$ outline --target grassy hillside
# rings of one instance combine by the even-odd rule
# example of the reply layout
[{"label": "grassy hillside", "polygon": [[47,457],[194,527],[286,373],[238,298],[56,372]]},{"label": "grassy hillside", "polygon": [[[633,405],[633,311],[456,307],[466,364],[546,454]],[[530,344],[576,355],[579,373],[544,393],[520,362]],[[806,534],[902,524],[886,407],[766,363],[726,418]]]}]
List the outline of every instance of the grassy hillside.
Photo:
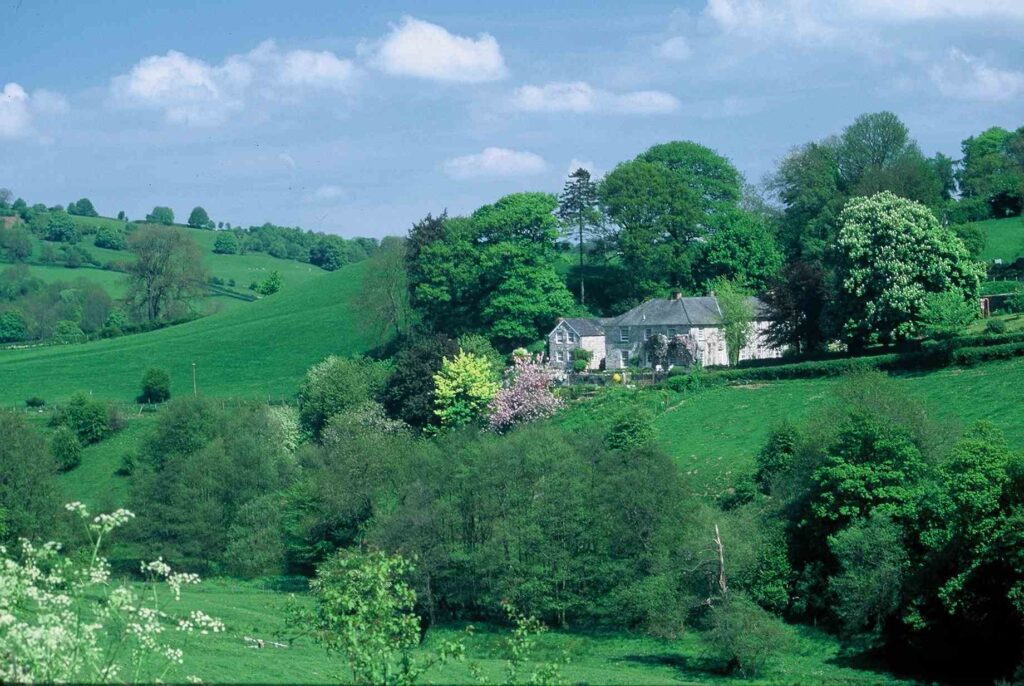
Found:
[{"label": "grassy hillside", "polygon": [[[226,282],[235,279],[237,290],[246,290],[251,282],[263,280],[271,271],[278,270],[287,285],[300,284],[325,274],[324,270],[309,264],[287,259],[281,259],[261,253],[251,253],[243,255],[226,255],[213,253],[213,246],[218,232],[193,229],[183,226],[174,226],[176,230],[184,232],[197,242],[203,255],[203,262],[211,277],[218,277]],[[114,298],[124,292],[123,275],[89,266],[71,269],[59,265],[51,266],[32,264],[30,270],[44,281],[84,279],[94,280],[104,286]],[[130,261],[133,256],[126,251],[116,251],[96,247],[93,243],[95,235],[85,235],[79,244],[101,263]],[[125,223],[114,219],[99,217],[75,217],[76,223],[121,229]],[[30,236],[33,243],[32,261],[38,263],[45,242],[35,236]],[[51,244],[56,250],[61,244]]]},{"label": "grassy hillside", "polygon": [[375,343],[351,308],[352,297],[358,292],[365,267],[361,262],[301,283],[285,279],[281,293],[241,307],[230,308],[216,315],[158,331],[77,345],[0,351],[0,403],[8,405],[22,403],[29,396],[38,395],[50,402],[64,399],[80,389],[109,400],[131,401],[137,393],[141,374],[150,366],[164,367],[171,373],[173,394],[192,392],[191,365],[196,362],[200,391],[213,396],[270,397],[279,398],[293,394],[304,371],[312,364],[330,353],[349,354],[363,352]]},{"label": "grassy hillside", "polygon": [[[782,381],[726,387],[676,401],[657,420],[658,440],[690,478],[699,493],[715,497],[730,486],[737,476],[751,473],[754,468],[754,458],[772,429],[785,419],[799,421],[820,405],[840,381],[836,379]],[[966,368],[947,369],[926,374],[897,376],[897,384],[926,403],[934,417],[955,432],[980,420],[989,420],[1004,431],[1012,447],[1024,449],[1024,430],[1017,401],[1024,379],[1024,359]]]},{"label": "grassy hillside", "polygon": [[1002,219],[994,219],[976,223],[976,225],[984,230],[987,236],[987,243],[981,257],[987,261],[1001,258],[1005,262],[1011,262],[1024,255],[1024,216]]}]

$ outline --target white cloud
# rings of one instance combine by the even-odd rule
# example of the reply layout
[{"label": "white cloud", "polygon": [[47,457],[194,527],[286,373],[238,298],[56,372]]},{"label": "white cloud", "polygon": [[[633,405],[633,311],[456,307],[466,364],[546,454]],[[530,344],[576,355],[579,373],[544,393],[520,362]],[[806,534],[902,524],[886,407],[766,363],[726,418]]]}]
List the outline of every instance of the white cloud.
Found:
[{"label": "white cloud", "polygon": [[389,74],[451,82],[476,83],[502,79],[508,74],[497,39],[485,32],[474,38],[455,35],[440,26],[405,15],[399,25],[393,26],[391,32],[375,44],[361,46],[361,51],[367,54],[370,64]]},{"label": "white cloud", "polygon": [[288,167],[292,170],[294,170],[297,168],[297,164],[294,158],[290,154],[286,153],[281,153],[277,155],[277,159]]},{"label": "white cloud", "polygon": [[929,76],[941,93],[948,97],[966,100],[993,101],[1004,101],[1012,99],[1024,92],[1024,72],[1001,69],[990,65],[982,59],[968,54],[956,48],[951,48],[941,63],[932,66],[929,70]]},{"label": "white cloud", "polygon": [[604,173],[599,171],[593,161],[580,159],[575,157],[570,160],[567,168],[566,175],[570,175],[580,168],[584,169],[590,173],[593,180],[597,180]]},{"label": "white cloud", "polygon": [[488,147],[480,153],[462,156],[445,161],[442,166],[445,173],[454,179],[463,180],[484,177],[502,177],[532,175],[544,172],[547,166],[543,158],[533,153],[496,147]]},{"label": "white cloud", "polygon": [[944,19],[1009,20],[1024,20],[1024,4],[1018,0],[901,0],[897,2],[890,0],[851,0],[849,4],[853,11],[864,16],[880,19],[900,22]]},{"label": "white cloud", "polygon": [[357,69],[351,61],[339,58],[332,53],[301,50],[281,51],[273,41],[267,40],[248,53],[231,55],[217,66],[174,50],[141,59],[128,73],[112,78],[111,87],[114,102],[122,106],[162,110],[167,122],[202,126],[222,124],[245,107],[249,98],[288,99],[308,91],[350,91],[357,77]]},{"label": "white cloud", "polygon": [[831,15],[807,0],[708,0],[703,16],[717,27],[721,32],[741,39],[759,42],[767,42],[781,39],[790,42],[807,45],[827,45],[833,43],[839,35],[839,29],[831,23],[832,16],[821,17],[817,14]]},{"label": "white cloud", "polygon": [[65,98],[58,93],[41,89],[34,91],[31,95],[18,83],[11,82],[6,84],[0,94],[0,138],[20,138],[32,135],[35,131],[33,123],[37,116],[49,116],[62,114],[68,110],[68,104]]},{"label": "white cloud", "polygon": [[661,58],[670,61],[684,61],[690,58],[692,54],[692,49],[685,37],[679,36],[675,36],[662,41],[655,49],[655,54]]},{"label": "white cloud", "polygon": [[681,105],[673,95],[659,91],[642,91],[615,93],[595,88],[585,82],[577,82],[553,82],[542,85],[525,85],[517,88],[512,97],[512,105],[517,109],[529,112],[563,112],[586,113],[598,112],[628,114],[663,114],[676,111]]}]

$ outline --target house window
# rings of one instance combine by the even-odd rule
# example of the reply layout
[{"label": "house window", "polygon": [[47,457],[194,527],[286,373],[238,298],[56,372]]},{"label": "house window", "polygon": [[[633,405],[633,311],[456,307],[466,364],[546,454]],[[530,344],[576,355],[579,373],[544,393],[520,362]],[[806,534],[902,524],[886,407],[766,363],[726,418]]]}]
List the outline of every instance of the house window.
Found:
[{"label": "house window", "polygon": [[628,366],[629,362],[629,357],[630,355],[628,350],[620,350],[621,361],[623,366]]},{"label": "house window", "polygon": [[568,338],[569,342],[574,343],[576,342],[578,338],[576,334],[575,333],[570,331],[568,334]]},{"label": "house window", "polygon": [[557,343],[563,343],[565,340],[565,332],[562,330],[558,330],[555,335],[555,339]]},{"label": "house window", "polygon": [[696,332],[696,337],[697,341],[703,342],[704,340],[704,330],[702,329],[697,329]]},{"label": "house window", "polygon": [[647,341],[652,336],[653,330],[652,328],[646,328],[644,331],[644,341]]},{"label": "house window", "polygon": [[562,362],[566,361],[565,360],[565,353],[563,350],[560,350],[556,351],[556,357],[557,361]]},{"label": "house window", "polygon": [[619,331],[619,342],[629,342],[630,339],[628,327],[621,327]]}]

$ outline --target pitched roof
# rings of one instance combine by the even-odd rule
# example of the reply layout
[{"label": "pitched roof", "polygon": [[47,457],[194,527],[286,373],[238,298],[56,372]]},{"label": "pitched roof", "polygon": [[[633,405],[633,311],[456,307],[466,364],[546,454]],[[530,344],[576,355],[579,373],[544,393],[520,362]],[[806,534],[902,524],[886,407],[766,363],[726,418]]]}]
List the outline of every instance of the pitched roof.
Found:
[{"label": "pitched roof", "polygon": [[[649,300],[623,314],[612,323],[617,326],[693,326],[702,327],[721,325],[722,314],[716,298],[712,297],[684,297],[672,299],[655,299]],[[756,298],[750,298],[755,319],[766,319],[766,308],[763,302]]]},{"label": "pitched roof", "polygon": [[601,321],[597,319],[581,318],[563,318],[563,321],[578,334],[583,337],[592,336],[604,336],[604,330]]}]

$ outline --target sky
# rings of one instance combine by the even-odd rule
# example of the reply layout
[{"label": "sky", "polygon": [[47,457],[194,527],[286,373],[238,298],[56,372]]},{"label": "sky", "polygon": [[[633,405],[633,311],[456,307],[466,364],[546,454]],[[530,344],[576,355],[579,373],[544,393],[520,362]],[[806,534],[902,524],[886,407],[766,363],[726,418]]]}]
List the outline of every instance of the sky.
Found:
[{"label": "sky", "polygon": [[730,158],[750,183],[759,183],[794,146],[839,132],[860,113],[891,109],[904,120],[924,152],[959,156],[960,141],[993,125],[1014,128],[1024,125],[1024,0],[697,0],[682,3],[612,2],[379,2],[230,0],[161,2],[0,0],[0,184],[33,203],[57,204],[89,196],[101,214],[140,218],[156,205],[169,205],[182,221],[194,205],[203,205],[213,219],[239,225],[273,223],[353,236],[401,234],[428,212],[467,213],[510,192],[536,190],[558,193],[570,169],[583,165],[599,176],[660,141],[695,140]]}]

